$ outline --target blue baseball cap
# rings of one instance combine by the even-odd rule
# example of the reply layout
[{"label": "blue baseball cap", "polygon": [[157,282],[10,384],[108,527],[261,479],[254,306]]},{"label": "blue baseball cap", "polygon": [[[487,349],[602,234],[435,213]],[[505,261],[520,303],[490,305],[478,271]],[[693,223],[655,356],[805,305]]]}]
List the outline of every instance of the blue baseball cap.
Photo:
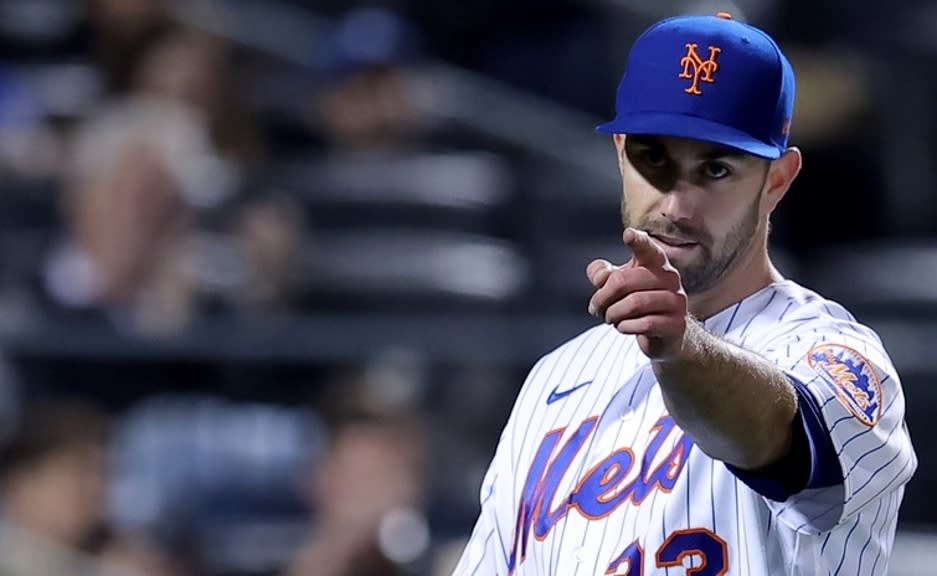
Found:
[{"label": "blue baseball cap", "polygon": [[792,66],[775,41],[765,32],[755,27],[732,19],[730,14],[721,12],[714,16],[679,16],[663,20],[653,25],[636,40],[631,50],[623,77],[617,91],[615,119],[596,127],[598,132],[682,137],[710,142],[765,158],[776,159],[786,150],[795,97],[795,79]]},{"label": "blue baseball cap", "polygon": [[421,50],[418,34],[409,19],[390,9],[374,7],[352,8],[340,18],[335,28],[317,48],[313,61],[314,68],[328,80],[342,80],[369,68],[383,66],[406,65],[419,59]]}]

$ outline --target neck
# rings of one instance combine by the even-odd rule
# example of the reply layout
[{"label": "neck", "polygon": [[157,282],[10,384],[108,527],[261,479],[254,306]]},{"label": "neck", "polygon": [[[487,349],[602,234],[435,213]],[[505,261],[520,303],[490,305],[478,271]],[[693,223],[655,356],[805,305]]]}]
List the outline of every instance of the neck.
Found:
[{"label": "neck", "polygon": [[697,320],[704,320],[775,282],[783,280],[783,277],[771,262],[767,252],[767,234],[759,234],[758,239],[753,242],[745,252],[741,254],[731,270],[713,287],[701,293],[689,295],[688,301],[689,311]]}]

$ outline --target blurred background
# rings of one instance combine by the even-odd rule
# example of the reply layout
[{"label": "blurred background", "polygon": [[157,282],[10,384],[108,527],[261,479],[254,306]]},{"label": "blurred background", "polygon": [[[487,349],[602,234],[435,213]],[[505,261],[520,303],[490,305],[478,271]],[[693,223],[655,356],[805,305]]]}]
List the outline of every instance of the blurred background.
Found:
[{"label": "blurred background", "polygon": [[650,23],[668,15],[726,10],[773,33],[798,72],[798,101],[791,138],[805,155],[805,170],[775,216],[771,242],[777,265],[790,277],[841,301],[882,335],[904,379],[909,424],[921,463],[902,507],[891,576],[932,575],[937,555],[937,504],[926,490],[937,483],[937,243],[937,75],[937,4],[929,0],[903,0],[884,9],[871,0],[739,0],[733,3],[674,0],[406,0],[361,3],[347,0],[0,0],[0,573],[6,575],[249,576],[445,575],[452,568],[477,514],[479,485],[517,390],[535,359],[591,324],[584,265],[595,256],[621,260],[617,170],[612,144],[592,128],[613,113],[614,93],[631,42]]}]

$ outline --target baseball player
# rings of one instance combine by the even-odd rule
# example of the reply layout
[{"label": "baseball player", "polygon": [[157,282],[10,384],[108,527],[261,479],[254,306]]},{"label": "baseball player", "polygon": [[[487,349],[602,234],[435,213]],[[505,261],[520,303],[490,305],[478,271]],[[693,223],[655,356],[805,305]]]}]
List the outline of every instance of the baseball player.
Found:
[{"label": "baseball player", "polygon": [[781,276],[771,263],[766,247],[770,216],[795,179],[801,166],[801,152],[787,144],[795,93],[793,67],[767,33],[722,14],[715,16],[680,16],[653,24],[634,44],[617,95],[615,119],[597,129],[612,135],[622,176],[623,239],[631,258],[620,266],[596,259],[585,270],[595,290],[587,309],[603,322],[542,357],[530,372],[504,430],[481,489],[481,513],[454,575],[698,575],[885,575],[905,485],[918,465],[904,420],[905,402],[897,373],[878,336],[838,304]]}]

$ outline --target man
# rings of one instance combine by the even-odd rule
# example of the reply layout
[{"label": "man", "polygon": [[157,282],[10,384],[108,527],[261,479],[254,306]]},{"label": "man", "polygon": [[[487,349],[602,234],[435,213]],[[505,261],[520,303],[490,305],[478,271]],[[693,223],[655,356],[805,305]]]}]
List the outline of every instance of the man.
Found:
[{"label": "man", "polygon": [[44,403],[26,406],[18,416],[16,425],[4,436],[0,445],[0,573],[15,575],[93,574],[99,570],[88,550],[105,522],[105,461],[106,429],[102,415],[82,404]]},{"label": "man", "polygon": [[518,398],[481,489],[482,512],[454,574],[621,575],[678,574],[713,575],[878,575],[886,572],[904,486],[918,465],[904,421],[904,400],[897,374],[878,336],[839,305],[780,276],[767,252],[768,220],[801,169],[801,154],[787,142],[794,101],[794,75],[789,61],[768,35],[721,12],[718,16],[683,16],[656,23],[635,42],[618,93],[615,119],[597,129],[612,134],[622,177],[623,238],[633,257],[621,267],[596,259],[586,269],[595,291],[587,307],[604,322],[547,354],[533,367]]},{"label": "man", "polygon": [[[341,415],[334,423],[327,453],[314,463],[303,483],[302,494],[315,515],[308,535],[282,576],[391,576],[407,574],[406,566],[422,553],[418,539],[411,530],[395,529],[395,524],[411,527],[416,523],[399,521],[411,517],[419,523],[424,515],[425,496],[424,469],[427,440],[415,414],[381,409],[375,410],[361,406]],[[394,538],[401,538],[414,545],[411,551],[394,549]],[[361,393],[361,388],[350,386],[349,390]]]},{"label": "man", "polygon": [[94,405],[78,399],[48,398],[24,403],[12,426],[0,438],[0,573],[4,576],[160,576],[175,573],[173,561],[144,536],[116,529],[107,520],[107,499],[109,468],[108,455],[112,426],[109,416]]}]

